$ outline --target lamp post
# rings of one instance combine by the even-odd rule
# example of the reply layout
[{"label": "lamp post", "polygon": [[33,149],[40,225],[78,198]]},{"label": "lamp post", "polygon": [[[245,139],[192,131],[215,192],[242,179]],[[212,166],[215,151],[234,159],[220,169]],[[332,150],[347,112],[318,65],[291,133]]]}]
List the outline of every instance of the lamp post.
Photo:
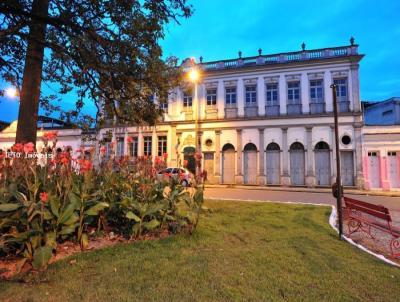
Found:
[{"label": "lamp post", "polygon": [[343,192],[341,178],[341,170],[340,157],[339,144],[338,121],[338,115],[337,92],[337,84],[333,84],[329,87],[332,89],[333,99],[334,124],[335,134],[335,140],[336,162],[336,172],[337,170],[336,182],[334,186],[334,190],[336,194],[334,194],[336,198],[337,204],[338,222],[339,238],[342,239],[343,231],[342,208],[342,198]]},{"label": "lamp post", "polygon": [[198,83],[200,79],[200,74],[196,66],[193,66],[189,72],[188,74],[189,80],[193,83],[194,87],[194,101],[193,99],[194,110],[193,110],[195,122],[195,159],[196,165],[195,174],[196,178],[200,173],[200,166],[197,162],[201,160],[200,155],[201,157],[200,147],[201,149],[201,143],[199,142],[198,129],[199,112],[200,112],[199,108],[198,89]]}]

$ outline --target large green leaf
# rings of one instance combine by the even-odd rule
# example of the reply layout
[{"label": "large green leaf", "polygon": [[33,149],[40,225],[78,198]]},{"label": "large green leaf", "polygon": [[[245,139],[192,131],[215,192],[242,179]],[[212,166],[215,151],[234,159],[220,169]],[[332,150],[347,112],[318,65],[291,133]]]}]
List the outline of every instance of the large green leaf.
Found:
[{"label": "large green leaf", "polygon": [[141,220],[137,215],[130,211],[126,213],[126,218],[131,219],[129,220],[134,220],[136,222],[140,222]]},{"label": "large green leaf", "polygon": [[75,223],[79,220],[79,215],[75,212],[73,212],[69,219],[68,219],[62,224],[67,225],[71,225]]},{"label": "large green leaf", "polygon": [[45,234],[45,239],[46,245],[51,247],[52,249],[56,249],[57,245],[56,236],[56,232],[49,232]]},{"label": "large green leaf", "polygon": [[39,269],[44,267],[47,265],[51,258],[52,254],[52,248],[49,246],[41,246],[34,251],[34,255],[32,264],[35,269]]},{"label": "large green leaf", "polygon": [[11,203],[7,203],[5,204],[0,204],[0,211],[3,212],[8,212],[17,210],[21,205],[19,204]]},{"label": "large green leaf", "polygon": [[148,230],[152,230],[156,228],[160,225],[160,222],[156,219],[154,219],[150,221],[143,224],[144,228]]},{"label": "large green leaf", "polygon": [[75,209],[75,205],[71,203],[67,205],[67,206],[64,210],[59,217],[58,222],[58,224],[63,224],[70,219],[70,218],[73,213]]},{"label": "large green leaf", "polygon": [[109,206],[108,203],[104,202],[100,202],[90,208],[86,211],[86,214],[90,216],[94,216],[98,215],[99,212]]},{"label": "large green leaf", "polygon": [[59,216],[60,201],[58,197],[51,197],[49,202],[52,213],[58,218]]},{"label": "large green leaf", "polygon": [[63,226],[59,232],[57,233],[60,235],[68,235],[75,232],[76,228],[77,228],[77,224],[72,225],[64,226]]}]

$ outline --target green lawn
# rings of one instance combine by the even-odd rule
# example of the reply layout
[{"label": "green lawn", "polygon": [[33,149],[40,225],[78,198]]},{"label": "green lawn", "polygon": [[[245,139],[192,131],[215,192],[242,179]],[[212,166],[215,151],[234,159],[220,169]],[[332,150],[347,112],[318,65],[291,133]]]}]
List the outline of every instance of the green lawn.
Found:
[{"label": "green lawn", "polygon": [[[0,301],[183,301],[400,301],[400,269],[389,266],[348,244],[337,239],[337,235],[327,223],[331,208],[310,206],[264,203],[234,202],[206,202],[212,213],[203,215],[197,232],[192,236],[177,236],[158,241],[127,244],[81,254],[51,265],[46,272],[29,276],[26,283],[0,282]],[[78,262],[72,266],[67,262],[75,258]]]}]

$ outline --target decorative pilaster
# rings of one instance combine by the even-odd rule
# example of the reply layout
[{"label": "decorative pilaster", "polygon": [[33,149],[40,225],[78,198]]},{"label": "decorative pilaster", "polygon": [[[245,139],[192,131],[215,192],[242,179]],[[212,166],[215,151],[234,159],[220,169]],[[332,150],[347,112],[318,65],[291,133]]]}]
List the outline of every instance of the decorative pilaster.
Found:
[{"label": "decorative pilaster", "polygon": [[353,104],[353,108],[354,112],[360,112],[361,110],[361,106],[359,88],[359,72],[358,74],[359,65],[355,63],[354,63],[350,65],[351,81],[352,85],[351,90],[352,88]]},{"label": "decorative pilaster", "polygon": [[287,113],[287,86],[285,77],[281,74],[279,77],[279,92],[278,97],[279,95],[280,113],[282,115],[286,115]]},{"label": "decorative pilaster", "polygon": [[155,157],[158,156],[158,139],[156,131],[156,127],[154,127],[152,134],[152,158],[153,164],[155,161]]},{"label": "decorative pilaster", "polygon": [[388,179],[387,158],[385,153],[380,152],[379,156],[380,172],[381,179],[380,180],[382,189],[386,191],[390,191],[390,183],[388,180]]},{"label": "decorative pilaster", "polygon": [[168,147],[169,157],[168,155],[169,166],[177,166],[177,155],[176,148],[177,144],[176,129],[176,125],[171,125],[170,132],[170,143],[168,143]]},{"label": "decorative pilaster", "polygon": [[288,146],[287,135],[288,127],[283,127],[285,128],[281,128],[282,132],[282,165],[281,184],[284,186],[289,186],[290,184],[290,177],[288,171]]},{"label": "decorative pilaster", "polygon": [[128,133],[127,129],[125,129],[124,138],[124,146],[123,155],[125,156],[129,155],[129,151],[128,138]]},{"label": "decorative pilaster", "polygon": [[356,168],[356,185],[358,189],[364,189],[364,178],[363,171],[362,150],[362,125],[361,123],[359,124],[355,124],[354,127],[354,140],[355,148]]},{"label": "decorative pilaster", "polygon": [[264,128],[260,128],[258,129],[259,133],[259,143],[258,160],[259,166],[257,178],[257,183],[260,185],[265,185],[266,183],[266,178],[264,168],[265,164],[264,161],[265,157],[264,138]]},{"label": "decorative pilaster", "polygon": [[313,153],[312,134],[312,127],[306,127],[306,131],[307,149],[307,168],[306,181],[306,185],[309,187],[315,187],[316,180],[315,176],[314,167]]},{"label": "decorative pilaster", "polygon": [[141,128],[139,128],[138,137],[138,156],[143,156],[144,154],[144,140],[143,133]]},{"label": "decorative pilaster", "polygon": [[331,184],[334,184],[336,181],[336,158],[336,154],[335,149],[336,151],[335,142],[335,129],[333,125],[331,125],[330,128],[331,130],[330,135],[330,139],[331,151],[330,149],[331,154],[330,159],[331,157]]},{"label": "decorative pilaster", "polygon": [[237,129],[237,153],[236,151],[237,159],[237,169],[235,177],[235,180],[236,184],[243,184],[242,164],[242,129]]},{"label": "decorative pilaster", "polygon": [[215,130],[215,156],[214,161],[215,167],[214,172],[215,170],[215,175],[216,177],[220,177],[221,173],[220,163],[221,161],[221,151],[220,142],[221,130]]}]

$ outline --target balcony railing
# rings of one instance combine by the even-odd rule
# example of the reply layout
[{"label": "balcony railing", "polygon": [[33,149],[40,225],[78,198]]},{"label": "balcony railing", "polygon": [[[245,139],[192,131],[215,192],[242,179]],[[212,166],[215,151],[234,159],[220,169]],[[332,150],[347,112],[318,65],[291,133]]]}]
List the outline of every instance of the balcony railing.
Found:
[{"label": "balcony railing", "polygon": [[342,101],[338,100],[338,111],[341,112],[349,112],[350,110],[350,101]]},{"label": "balcony railing", "polygon": [[279,116],[280,112],[280,106],[278,105],[266,105],[265,108],[266,116]]},{"label": "balcony railing", "polygon": [[342,57],[358,55],[358,45],[349,45],[351,46],[346,46],[330,48],[292,52],[268,55],[264,55],[242,58],[200,63],[199,65],[206,71],[243,67],[255,65],[267,65],[292,62],[312,60],[317,60],[329,58]]},{"label": "balcony railing", "polygon": [[244,113],[245,117],[254,117],[258,116],[258,106],[254,105],[256,106],[245,106],[244,109]]},{"label": "balcony railing", "polygon": [[225,107],[225,118],[229,118],[227,119],[233,118],[237,118],[238,114],[238,112],[237,107]]},{"label": "balcony railing", "polygon": [[310,112],[311,114],[315,114],[324,113],[325,111],[325,103],[321,102],[311,102],[310,105]]},{"label": "balcony railing", "polygon": [[287,104],[287,114],[290,115],[298,115],[302,113],[302,105],[300,104]]}]

